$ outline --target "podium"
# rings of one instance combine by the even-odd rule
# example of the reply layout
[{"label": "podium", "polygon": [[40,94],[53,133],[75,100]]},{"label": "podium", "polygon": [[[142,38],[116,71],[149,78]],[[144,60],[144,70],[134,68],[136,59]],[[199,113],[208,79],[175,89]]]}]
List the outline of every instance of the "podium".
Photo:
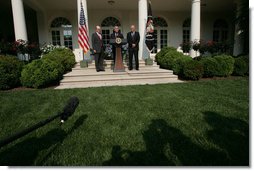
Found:
[{"label": "podium", "polygon": [[118,38],[114,39],[111,39],[110,42],[111,45],[114,45],[113,49],[115,46],[116,48],[116,57],[113,71],[116,72],[125,72],[125,68],[123,63],[122,52],[122,45],[123,45],[127,44],[127,40],[125,39]]}]

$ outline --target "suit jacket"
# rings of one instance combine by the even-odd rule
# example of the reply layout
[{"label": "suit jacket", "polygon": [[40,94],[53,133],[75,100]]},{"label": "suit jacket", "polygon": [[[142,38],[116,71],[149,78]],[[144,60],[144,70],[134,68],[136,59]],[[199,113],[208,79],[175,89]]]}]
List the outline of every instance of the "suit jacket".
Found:
[{"label": "suit jacket", "polygon": [[136,44],[136,45],[135,49],[139,49],[140,36],[139,32],[135,32],[135,34],[136,35],[132,36],[130,31],[127,35],[127,41],[130,49],[131,47],[132,49],[132,44]]},{"label": "suit jacket", "polygon": [[124,38],[123,34],[118,32],[118,36],[116,38],[115,32],[113,32],[110,37],[112,38],[110,39],[122,38],[123,39]]},{"label": "suit jacket", "polygon": [[101,53],[103,50],[103,39],[102,41],[96,32],[92,34],[92,44],[93,50],[96,50],[96,53]]}]

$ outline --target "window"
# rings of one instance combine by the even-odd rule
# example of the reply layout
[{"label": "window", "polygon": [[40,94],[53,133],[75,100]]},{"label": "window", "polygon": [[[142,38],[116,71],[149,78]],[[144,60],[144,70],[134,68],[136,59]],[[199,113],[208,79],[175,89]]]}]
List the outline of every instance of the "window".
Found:
[{"label": "window", "polygon": [[109,44],[110,39],[110,35],[114,27],[115,26],[119,26],[119,30],[121,25],[121,24],[119,20],[114,17],[108,17],[104,19],[101,24],[102,30],[102,34],[104,47],[107,47]]},{"label": "window", "polygon": [[72,26],[70,22],[70,21],[65,18],[61,17],[57,17],[59,18],[54,19],[51,24],[51,28],[52,44],[55,45],[63,45],[68,48],[73,49],[72,38]]},{"label": "window", "polygon": [[213,30],[213,41],[218,42],[223,42],[228,40],[228,25],[226,21],[221,19],[217,19],[219,20],[216,20],[213,27],[214,27]]},{"label": "window", "polygon": [[168,32],[167,30],[160,30],[160,49],[161,49],[165,47],[167,47],[168,41],[167,43],[168,38],[167,40]]},{"label": "window", "polygon": [[154,44],[154,48],[153,53],[157,53],[158,51],[158,47],[157,49],[158,45],[158,34],[157,30],[154,30],[154,42],[155,40]]},{"label": "window", "polygon": [[108,17],[104,19],[101,24],[102,27],[108,27],[112,26],[110,27],[119,26],[120,28],[121,24],[119,21],[120,20],[118,20],[114,17]]},{"label": "window", "polygon": [[183,43],[190,42],[190,34],[191,20],[190,18],[189,18],[185,20],[183,24]]},{"label": "window", "polygon": [[61,47],[60,33],[60,31],[56,31],[58,30],[54,31],[56,30],[52,30],[52,44],[55,45],[60,45]]},{"label": "window", "polygon": [[110,30],[108,29],[103,29],[102,32],[103,43],[104,45],[108,45],[110,41]]},{"label": "window", "polygon": [[155,29],[154,32],[155,45],[154,49],[152,53],[156,53],[162,49],[163,47],[167,47],[168,43],[168,25],[165,19],[161,17],[155,17],[153,20]]}]

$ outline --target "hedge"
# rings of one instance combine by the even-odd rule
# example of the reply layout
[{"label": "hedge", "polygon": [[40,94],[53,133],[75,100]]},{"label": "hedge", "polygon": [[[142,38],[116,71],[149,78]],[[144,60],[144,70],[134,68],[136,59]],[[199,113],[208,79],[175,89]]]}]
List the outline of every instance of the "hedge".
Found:
[{"label": "hedge", "polygon": [[192,61],[192,58],[189,56],[187,56],[183,55],[183,56],[177,59],[176,60],[173,66],[173,73],[180,76],[181,77],[182,77],[183,71],[183,67],[186,62]]},{"label": "hedge", "polygon": [[204,69],[202,63],[196,60],[193,60],[189,61],[185,63],[184,62],[183,69],[183,78],[187,80],[198,80],[203,77]]},{"label": "hedge", "polygon": [[219,66],[217,60],[214,58],[210,57],[207,57],[203,58],[199,61],[203,64],[204,70],[204,74],[203,76],[207,78],[213,77],[217,75]]},{"label": "hedge", "polygon": [[156,61],[157,61],[161,68],[172,70],[175,68],[175,70],[178,67],[174,65],[179,65],[176,62],[177,60],[181,58],[185,58],[185,55],[180,52],[177,52],[175,48],[169,47],[165,48],[163,48],[156,56]]},{"label": "hedge", "polygon": [[25,66],[21,74],[21,82],[23,86],[35,88],[42,88],[56,83],[62,78],[62,74],[60,70],[59,69],[59,63],[58,63],[54,61],[47,60],[43,60],[39,59],[40,60],[35,60],[31,63]]},{"label": "hedge", "polygon": [[247,57],[246,56],[243,56],[239,57],[235,59],[234,70],[233,75],[237,76],[241,76],[248,75],[249,73],[249,61]]},{"label": "hedge", "polygon": [[156,54],[155,59],[158,64],[161,65],[162,59],[163,57],[164,59],[165,54],[169,52],[170,51],[176,51],[176,48],[172,47],[165,47],[161,49],[161,51]]},{"label": "hedge", "polygon": [[214,57],[214,58],[217,62],[218,66],[216,73],[216,76],[223,77],[227,77],[231,75],[233,73],[234,69],[234,65],[235,61],[233,57],[232,56],[224,55],[219,55]]},{"label": "hedge", "polygon": [[57,48],[42,57],[43,60],[49,60],[54,61],[61,64],[63,68],[64,72],[65,73],[72,70],[72,69],[76,62],[75,61],[75,56],[71,50],[67,48]]},{"label": "hedge", "polygon": [[16,57],[12,56],[1,56],[0,54],[0,88],[1,90],[5,90],[9,89],[14,88],[20,85],[20,77],[23,65],[24,65],[24,63],[18,60]]}]

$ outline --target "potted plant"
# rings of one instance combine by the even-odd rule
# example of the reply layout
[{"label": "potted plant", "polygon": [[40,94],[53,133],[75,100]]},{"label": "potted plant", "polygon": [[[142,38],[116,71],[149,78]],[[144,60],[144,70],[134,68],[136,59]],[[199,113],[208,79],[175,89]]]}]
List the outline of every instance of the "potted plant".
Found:
[{"label": "potted plant", "polygon": [[153,59],[149,58],[145,59],[145,65],[153,65]]},{"label": "potted plant", "polygon": [[84,60],[80,61],[80,67],[83,68],[88,68],[88,65],[89,61],[87,60]]}]

